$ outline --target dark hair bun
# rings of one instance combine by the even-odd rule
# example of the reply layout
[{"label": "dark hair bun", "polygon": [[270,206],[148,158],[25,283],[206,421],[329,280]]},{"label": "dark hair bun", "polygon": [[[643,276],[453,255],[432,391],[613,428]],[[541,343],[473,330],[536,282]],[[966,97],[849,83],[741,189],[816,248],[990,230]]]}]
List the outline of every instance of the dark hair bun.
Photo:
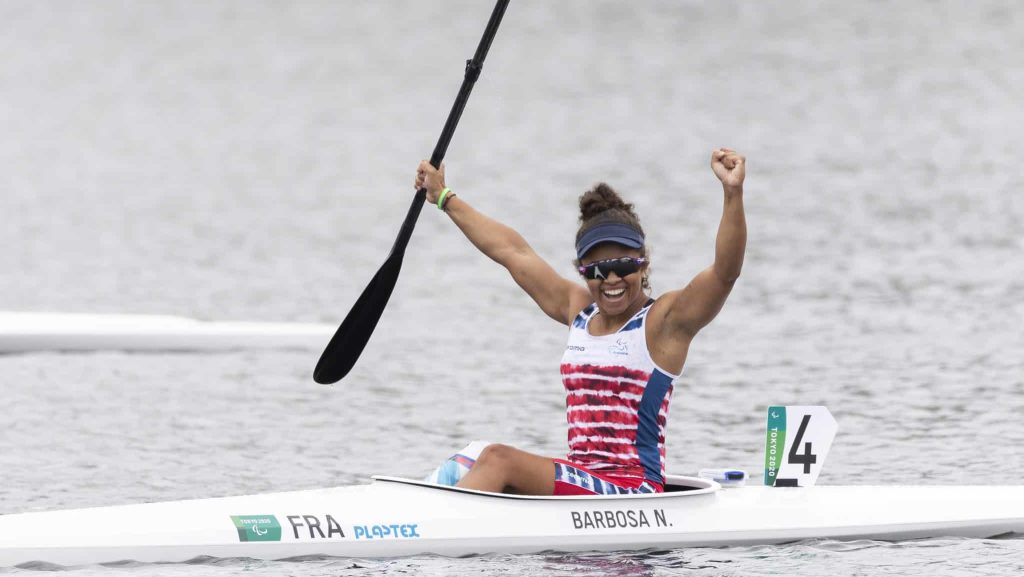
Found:
[{"label": "dark hair bun", "polygon": [[579,199],[580,215],[580,222],[586,222],[606,211],[619,209],[635,217],[632,204],[624,202],[615,190],[605,183],[601,182],[588,191],[582,194]]}]

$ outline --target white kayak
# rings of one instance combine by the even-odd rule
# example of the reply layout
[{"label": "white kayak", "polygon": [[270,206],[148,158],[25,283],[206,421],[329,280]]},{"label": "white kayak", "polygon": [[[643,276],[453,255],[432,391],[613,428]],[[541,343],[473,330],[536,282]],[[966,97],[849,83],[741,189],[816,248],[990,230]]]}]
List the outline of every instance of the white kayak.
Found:
[{"label": "white kayak", "polygon": [[792,488],[754,486],[722,489],[715,481],[669,475],[665,494],[583,497],[546,497],[502,495],[463,490],[394,477],[375,477],[371,484],[318,490],[0,516],[0,567],[36,561],[72,565],[122,561],[183,562],[200,556],[241,557],[272,560],[311,555],[371,558],[428,554],[452,556],[491,553],[526,553],[548,551],[623,550],[778,543],[810,538],[899,540],[938,536],[984,537],[1024,530],[1024,486],[823,486]]},{"label": "white kayak", "polygon": [[137,351],[205,351],[253,348],[291,348],[314,349],[322,347],[329,341],[336,327],[324,324],[249,322],[215,322],[168,315],[121,315],[24,312],[0,312],[0,353],[15,353],[35,351],[87,351],[110,350]]}]

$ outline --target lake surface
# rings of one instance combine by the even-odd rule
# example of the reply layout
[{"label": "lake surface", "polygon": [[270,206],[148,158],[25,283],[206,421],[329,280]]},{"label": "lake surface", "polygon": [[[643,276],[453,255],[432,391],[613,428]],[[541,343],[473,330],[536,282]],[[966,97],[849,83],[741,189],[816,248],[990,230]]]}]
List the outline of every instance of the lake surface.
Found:
[{"label": "lake surface", "polygon": [[[677,386],[667,437],[669,471],[688,474],[708,466],[736,466],[760,474],[765,411],[770,404],[825,404],[841,427],[820,484],[1021,484],[1024,466],[1024,157],[1024,14],[1015,2],[625,2],[513,0],[448,153],[448,182],[461,198],[519,230],[556,269],[570,276],[577,196],[597,181],[608,181],[637,206],[652,245],[654,293],[679,288],[711,262],[722,192],[708,165],[711,148],[730,145],[747,155],[748,248],[744,273],[723,312],[696,340]],[[204,319],[340,322],[386,255],[411,200],[414,167],[430,154],[492,7],[489,2],[67,2],[7,0],[0,5],[0,310],[180,314]],[[0,513],[265,492],[359,483],[376,473],[422,475],[472,438],[502,441],[553,456],[565,453],[564,398],[557,369],[567,331],[543,315],[501,269],[475,251],[446,217],[427,206],[417,226],[393,300],[353,373],[335,387],[316,386],[310,376],[320,351],[240,352],[221,354],[36,354],[0,356]],[[269,562],[214,560],[193,564],[77,568],[82,575],[718,575],[1015,575],[1024,571],[1024,538],[936,539],[901,543],[810,541],[781,546],[594,554]]]}]

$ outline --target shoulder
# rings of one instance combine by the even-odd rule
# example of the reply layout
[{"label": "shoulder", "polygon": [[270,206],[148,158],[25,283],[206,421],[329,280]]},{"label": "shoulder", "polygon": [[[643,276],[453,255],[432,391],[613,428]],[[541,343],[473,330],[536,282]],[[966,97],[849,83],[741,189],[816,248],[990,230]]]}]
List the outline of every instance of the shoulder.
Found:
[{"label": "shoulder", "polygon": [[670,291],[653,298],[654,301],[647,314],[648,322],[661,323],[667,318],[670,310],[682,296],[683,291],[679,290]]},{"label": "shoulder", "polygon": [[648,312],[647,317],[648,334],[657,338],[668,338],[688,340],[695,336],[687,330],[685,325],[676,321],[678,310],[684,306],[688,297],[686,289],[680,289],[667,292],[657,297]]},{"label": "shoulder", "polygon": [[645,336],[650,356],[656,365],[673,374],[681,374],[694,335],[684,328],[673,323],[671,311],[679,299],[685,298],[682,291],[672,291],[658,297],[650,307],[645,324]]}]

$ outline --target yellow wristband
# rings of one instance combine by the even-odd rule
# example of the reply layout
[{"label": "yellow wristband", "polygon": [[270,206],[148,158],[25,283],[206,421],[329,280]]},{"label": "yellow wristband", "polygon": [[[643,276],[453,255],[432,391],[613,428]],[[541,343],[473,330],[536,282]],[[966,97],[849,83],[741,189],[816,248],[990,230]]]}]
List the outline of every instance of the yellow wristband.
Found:
[{"label": "yellow wristband", "polygon": [[447,204],[448,204],[457,196],[455,192],[450,192],[447,196],[442,204],[441,209],[446,212],[447,208]]},{"label": "yellow wristband", "polygon": [[445,187],[441,192],[438,197],[436,205],[439,210],[443,210],[445,198],[451,192],[451,188]]}]

